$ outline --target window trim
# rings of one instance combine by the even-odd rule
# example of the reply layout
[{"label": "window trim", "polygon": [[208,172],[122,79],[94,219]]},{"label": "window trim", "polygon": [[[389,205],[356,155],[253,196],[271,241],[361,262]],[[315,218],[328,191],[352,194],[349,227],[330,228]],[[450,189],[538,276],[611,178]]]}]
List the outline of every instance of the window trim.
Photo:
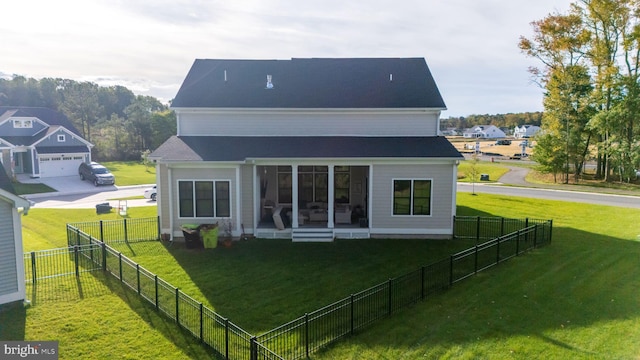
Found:
[{"label": "window trim", "polygon": [[[233,213],[232,208],[232,181],[229,179],[176,179],[177,207],[177,213],[178,219],[230,219]],[[197,206],[198,200],[198,195],[196,191],[196,183],[202,183],[207,182],[211,183],[212,195],[211,193],[212,198],[213,216],[197,216],[198,210]],[[182,216],[182,201],[180,191],[180,183],[190,183],[191,185],[191,210],[190,209],[191,216]],[[218,203],[220,199],[217,199],[216,189],[218,183],[227,183],[228,194],[226,199],[228,211],[228,216],[219,216]]]},{"label": "window trim", "polygon": [[58,134],[57,137],[57,141],[60,142],[66,142],[66,136],[63,134]]},{"label": "window trim", "polygon": [[[433,217],[433,182],[434,184],[433,178],[392,178],[391,185],[391,217]],[[395,214],[394,206],[396,197],[395,194],[395,181],[411,181],[409,198],[410,200],[409,206],[410,212],[409,214]],[[414,214],[415,186],[414,188],[415,181],[426,181],[430,182],[429,203],[429,213],[425,215],[426,214]]]}]

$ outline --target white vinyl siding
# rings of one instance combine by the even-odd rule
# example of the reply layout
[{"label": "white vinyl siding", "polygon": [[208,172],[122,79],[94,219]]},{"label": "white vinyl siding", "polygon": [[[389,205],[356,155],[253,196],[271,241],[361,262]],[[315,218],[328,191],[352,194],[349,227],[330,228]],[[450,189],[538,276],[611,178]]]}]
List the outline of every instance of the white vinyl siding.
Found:
[{"label": "white vinyl siding", "polygon": [[220,136],[437,136],[439,112],[433,111],[381,112],[356,112],[329,112],[319,113],[300,111],[289,111],[265,110],[259,113],[243,112],[183,112],[176,108],[178,123],[178,135],[183,136],[201,136],[205,135]]},{"label": "white vinyl siding", "polygon": [[[399,233],[404,229],[415,229],[422,230],[426,233],[431,229],[446,229],[451,228],[452,216],[452,193],[455,189],[455,183],[452,185],[451,176],[452,170],[455,166],[453,162],[449,164],[418,164],[396,165],[374,165],[373,169],[371,202],[372,201],[370,221],[373,228],[388,229],[398,229]],[[393,182],[397,179],[431,179],[431,216],[393,216],[393,209]]]},{"label": "white vinyl siding", "polygon": [[18,281],[15,236],[13,222],[13,207],[5,201],[0,200],[0,296],[16,293],[19,290]]}]

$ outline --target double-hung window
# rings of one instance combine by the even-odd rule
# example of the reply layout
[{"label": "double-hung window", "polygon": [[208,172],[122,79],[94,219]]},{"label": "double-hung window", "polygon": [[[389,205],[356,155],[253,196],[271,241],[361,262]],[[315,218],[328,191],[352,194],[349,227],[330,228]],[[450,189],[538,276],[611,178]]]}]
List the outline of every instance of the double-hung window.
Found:
[{"label": "double-hung window", "polygon": [[431,215],[432,180],[426,179],[397,179],[393,181],[393,215],[398,215],[421,216]]},{"label": "double-hung window", "polygon": [[218,180],[214,181],[208,180],[187,180],[178,182],[179,210],[180,217],[210,218],[215,217],[223,218],[230,217],[230,182],[227,180]]}]

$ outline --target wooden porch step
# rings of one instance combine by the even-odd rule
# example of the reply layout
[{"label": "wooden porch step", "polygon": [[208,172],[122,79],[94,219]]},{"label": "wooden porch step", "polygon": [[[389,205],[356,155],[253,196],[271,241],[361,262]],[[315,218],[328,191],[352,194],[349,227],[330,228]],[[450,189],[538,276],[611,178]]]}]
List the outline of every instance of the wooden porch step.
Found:
[{"label": "wooden porch step", "polygon": [[334,236],[333,229],[321,228],[312,228],[308,229],[294,229],[292,232],[292,242],[331,242],[334,240]]}]

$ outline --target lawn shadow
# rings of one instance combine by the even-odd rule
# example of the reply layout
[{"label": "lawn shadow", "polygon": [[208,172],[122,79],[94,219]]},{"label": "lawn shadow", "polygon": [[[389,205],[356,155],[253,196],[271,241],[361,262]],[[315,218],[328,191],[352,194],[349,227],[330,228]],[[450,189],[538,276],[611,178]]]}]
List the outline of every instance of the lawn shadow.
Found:
[{"label": "lawn shadow", "polygon": [[21,341],[25,339],[26,319],[26,308],[22,301],[19,301],[6,304],[0,305],[0,340],[9,341]]},{"label": "lawn shadow", "polygon": [[[41,302],[48,302],[59,301],[63,302],[70,301],[77,301],[87,297],[94,297],[104,295],[110,292],[105,288],[98,278],[87,273],[81,273],[80,276],[70,275],[61,276],[38,280],[36,283],[26,283],[26,289],[27,297],[31,304],[35,306]],[[99,274],[103,273],[95,271]]]}]

